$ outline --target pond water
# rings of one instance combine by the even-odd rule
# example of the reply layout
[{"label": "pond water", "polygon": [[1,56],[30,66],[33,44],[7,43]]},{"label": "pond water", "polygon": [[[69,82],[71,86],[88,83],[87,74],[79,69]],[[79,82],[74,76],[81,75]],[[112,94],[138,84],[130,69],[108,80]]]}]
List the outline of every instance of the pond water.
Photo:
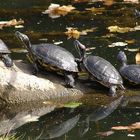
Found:
[{"label": "pond water", "polygon": [[[24,28],[14,27],[5,27],[0,30],[0,36],[12,51],[12,59],[26,59],[24,51],[21,51],[21,44],[19,43],[14,35],[15,31],[19,31],[28,35],[32,43],[38,43],[42,42],[57,43],[71,52],[76,56],[78,56],[73,45],[74,38],[65,34],[68,27],[76,28],[80,32],[84,31],[84,36],[82,33],[79,38],[76,36],[82,43],[86,45],[90,54],[101,56],[109,61],[118,69],[119,65],[116,59],[117,54],[120,50],[124,50],[128,59],[128,63],[135,63],[135,55],[139,52],[140,42],[139,36],[140,32],[140,4],[133,1],[127,2],[120,0],[113,1],[109,0],[110,4],[106,2],[94,0],[90,0],[87,2],[82,3],[77,3],[71,0],[40,0],[36,1],[32,0],[8,0],[0,2],[0,21],[8,21],[14,19],[20,19],[24,20]],[[38,116],[43,116],[37,121],[25,124],[27,122],[19,119],[22,118],[35,111],[24,111],[21,116],[9,108],[5,111],[2,111],[3,120],[1,124],[5,124],[4,120],[5,116],[10,119],[9,126],[16,122],[16,126],[12,128],[21,139],[45,139],[52,138],[56,140],[74,140],[78,139],[85,140],[89,140],[93,139],[97,140],[101,139],[114,140],[112,139],[127,140],[131,139],[140,140],[140,130],[130,131],[125,130],[123,131],[110,131],[112,126],[123,125],[131,125],[132,123],[139,122],[140,118],[140,108],[139,104],[132,104],[129,106],[123,105],[125,106],[117,108],[120,103],[120,98],[114,101],[109,101],[103,106],[99,105],[98,103],[92,102],[92,94],[87,95],[79,101],[83,103],[81,106],[74,109],[70,108],[60,108],[53,111],[55,107],[53,106],[51,110],[47,111],[48,107],[39,108]],[[50,17],[50,15],[41,13],[48,8],[51,3],[63,5],[71,5],[76,8],[68,14],[55,18]],[[134,93],[139,94],[139,87],[135,89],[128,85],[126,85],[128,94],[133,94]],[[99,132],[105,132],[109,130],[112,135],[106,137],[96,134]],[[128,100],[134,102],[140,102],[138,94],[136,97],[129,98]],[[122,46],[118,45],[110,48],[111,43],[121,42]],[[108,28],[114,27],[112,32]],[[6,128],[2,130],[1,127],[1,134]],[[38,113],[33,113],[36,117]],[[88,33],[85,35],[85,31]]]}]

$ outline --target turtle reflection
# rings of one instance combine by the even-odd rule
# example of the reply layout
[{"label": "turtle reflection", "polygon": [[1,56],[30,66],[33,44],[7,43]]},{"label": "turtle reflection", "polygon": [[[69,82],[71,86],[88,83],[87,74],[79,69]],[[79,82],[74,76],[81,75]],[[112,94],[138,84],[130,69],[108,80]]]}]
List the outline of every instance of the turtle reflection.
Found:
[{"label": "turtle reflection", "polygon": [[96,122],[103,119],[108,116],[116,109],[117,109],[117,108],[120,104],[123,98],[123,96],[120,96],[119,98],[108,104],[100,107],[95,110],[91,113],[87,115],[86,119],[83,121],[82,120],[81,126],[79,130],[80,137],[81,136],[83,136],[87,131],[88,133],[90,121],[92,121]]}]

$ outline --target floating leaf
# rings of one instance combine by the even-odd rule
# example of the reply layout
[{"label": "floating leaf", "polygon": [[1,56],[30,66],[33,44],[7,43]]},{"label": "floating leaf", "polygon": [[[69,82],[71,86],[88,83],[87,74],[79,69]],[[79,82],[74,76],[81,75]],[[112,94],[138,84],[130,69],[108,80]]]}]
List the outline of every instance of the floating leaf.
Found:
[{"label": "floating leaf", "polygon": [[0,21],[0,29],[3,29],[3,27],[7,27],[16,26],[20,25],[24,23],[25,22],[21,19],[17,21],[16,19],[13,19],[9,21]]},{"label": "floating leaf", "polygon": [[140,129],[140,122],[135,122],[137,123],[134,123],[128,126],[115,126],[110,129],[114,130],[126,130],[131,131],[135,129]]},{"label": "floating leaf", "polygon": [[139,51],[139,48],[125,48],[125,50],[132,52],[136,52]]},{"label": "floating leaf", "polygon": [[135,57],[136,64],[140,64],[140,52],[138,52]]},{"label": "floating leaf", "polygon": [[76,29],[77,28],[68,27],[67,29],[68,31],[64,33],[68,36],[68,39],[73,38],[78,39],[80,36],[81,32]]},{"label": "floating leaf", "polygon": [[97,14],[102,14],[103,12],[104,10],[105,12],[105,8],[97,8],[93,7],[91,8],[86,8],[86,10],[90,11]]},{"label": "floating leaf", "polygon": [[135,31],[134,28],[126,27],[113,26],[109,26],[107,29],[111,32],[115,32],[124,33],[131,31]]},{"label": "floating leaf", "polygon": [[114,132],[114,131],[109,130],[111,131],[102,132],[98,132],[95,134],[105,137],[105,136],[109,136],[115,133]]},{"label": "floating leaf", "polygon": [[122,46],[126,46],[128,44],[124,42],[117,42],[113,43],[107,46],[111,47]]},{"label": "floating leaf", "polygon": [[125,40],[125,42],[129,43],[127,44],[132,44],[136,42],[136,40],[134,39],[130,40]]},{"label": "floating leaf", "polygon": [[68,39],[73,38],[77,39],[81,36],[79,35],[87,35],[87,32],[92,32],[97,28],[86,29],[82,31],[78,31],[77,28],[69,27],[65,29],[69,30],[63,33],[66,34],[68,37]]},{"label": "floating leaf", "polygon": [[71,102],[63,105],[65,106],[63,107],[71,108],[75,108],[83,104],[80,102]]},{"label": "floating leaf", "polygon": [[104,5],[109,6],[113,5],[114,4],[114,0],[102,0],[104,1]]},{"label": "floating leaf", "polygon": [[48,8],[48,9],[41,13],[46,14],[50,14],[48,15],[52,18],[57,18],[61,16],[61,15],[64,16],[68,14],[70,12],[76,8],[70,5],[66,6],[65,5],[61,6],[58,4],[54,4],[52,3]]},{"label": "floating leaf", "polygon": [[139,0],[124,0],[124,2],[130,3],[134,3],[138,4],[139,2]]},{"label": "floating leaf", "polygon": [[135,137],[135,135],[133,134],[129,134],[126,136],[131,137]]}]

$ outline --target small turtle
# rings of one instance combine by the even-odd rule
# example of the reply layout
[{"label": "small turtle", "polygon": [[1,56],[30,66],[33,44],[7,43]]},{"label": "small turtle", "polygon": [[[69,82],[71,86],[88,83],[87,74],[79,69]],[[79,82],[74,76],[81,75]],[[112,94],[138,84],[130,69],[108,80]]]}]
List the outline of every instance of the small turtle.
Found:
[{"label": "small turtle", "polygon": [[124,52],[122,51],[120,51],[117,56],[117,60],[120,62],[121,62],[122,65],[119,70],[120,72],[120,73],[124,79],[130,81],[128,82],[132,83],[136,85],[139,85],[140,83],[140,65],[133,64],[129,65],[127,65],[127,58]]},{"label": "small turtle", "polygon": [[19,32],[17,30],[15,34],[17,38],[21,40],[28,52],[28,57],[31,63],[32,63],[35,70],[35,73],[33,74],[37,74],[40,66],[43,68],[63,73],[65,76],[66,85],[70,87],[74,87],[75,85],[75,81],[73,77],[78,72],[77,63],[75,62],[75,58],[70,52],[63,48],[56,45],[47,43],[37,44],[32,45],[29,40],[28,36],[24,34]]},{"label": "small turtle", "polygon": [[11,52],[10,51],[4,42],[0,39],[0,56],[6,67],[10,67],[13,66],[13,62],[9,55]]},{"label": "small turtle", "polygon": [[91,56],[86,56],[86,47],[77,40],[75,42],[75,46],[78,50],[79,54],[81,58],[78,60],[81,62],[83,62],[83,64],[86,69],[96,81],[109,88],[110,89],[109,92],[111,96],[116,96],[116,88],[119,87],[119,88],[124,90],[122,78],[119,73],[113,65],[109,62],[101,57],[97,56],[89,55]]}]

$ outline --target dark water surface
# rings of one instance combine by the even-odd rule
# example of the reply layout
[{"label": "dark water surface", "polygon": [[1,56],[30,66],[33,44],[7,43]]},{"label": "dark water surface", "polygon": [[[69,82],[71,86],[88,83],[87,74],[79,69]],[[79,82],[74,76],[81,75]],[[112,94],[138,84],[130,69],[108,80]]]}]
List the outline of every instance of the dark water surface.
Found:
[{"label": "dark water surface", "polygon": [[[70,39],[63,33],[67,31],[66,27],[70,27],[77,28],[77,30],[82,31],[87,29],[96,28],[95,32],[90,32],[85,35],[80,36],[79,40],[89,48],[93,47],[96,49],[88,51],[93,54],[101,56],[109,61],[117,68],[119,68],[119,64],[117,62],[116,57],[119,50],[123,50],[126,52],[128,59],[128,63],[135,63],[135,56],[140,46],[140,30],[121,33],[120,32],[110,33],[107,27],[111,26],[128,27],[132,28],[139,27],[140,19],[140,4],[132,3],[126,3],[120,0],[109,6],[106,5],[102,2],[92,0],[88,3],[74,3],[70,0],[5,0],[0,0],[0,20],[5,21],[13,19],[20,19],[24,20],[24,28],[19,29],[12,27],[6,27],[0,30],[0,36],[12,51],[12,59],[26,59],[25,54],[14,50],[21,46],[15,37],[14,32],[18,30],[28,35],[32,43],[47,42],[51,43],[58,42],[63,42],[59,45],[71,51],[74,55],[78,55],[73,46],[74,39]],[[12,127],[13,124],[17,124],[11,129],[16,129],[15,131],[17,136],[21,136],[21,139],[45,139],[52,138],[56,140],[75,140],[79,139],[84,140],[99,140],[103,139],[108,140],[140,140],[140,130],[136,130],[132,132],[124,131],[114,131],[114,134],[107,137],[102,137],[96,134],[97,132],[110,131],[112,126],[121,125],[130,125],[133,123],[140,121],[140,104],[132,104],[129,106],[125,106],[128,101],[137,102],[140,102],[140,97],[138,96],[124,99],[127,101],[120,105],[124,106],[117,109],[122,99],[114,100],[117,102],[109,101],[107,102],[106,106],[96,105],[95,98],[93,103],[91,93],[79,101],[83,103],[83,105],[77,108],[73,109],[66,108],[58,109],[50,113],[56,106],[38,107],[40,109],[26,109],[30,111],[14,111],[10,109],[5,110],[1,113],[3,117],[1,118],[0,127],[1,135],[5,131],[8,125]],[[51,3],[56,3],[62,5],[73,5],[76,9],[72,12],[66,15],[53,19],[46,14],[41,13],[46,10]],[[127,46],[118,46],[111,48],[107,46],[115,42],[129,42]],[[133,94],[134,92],[139,95],[139,88],[135,89],[128,85],[127,90],[128,94]],[[101,12],[95,11],[87,11],[86,8],[93,8],[91,7],[102,8]],[[27,123],[30,115],[35,119],[41,116],[38,121]]]}]

